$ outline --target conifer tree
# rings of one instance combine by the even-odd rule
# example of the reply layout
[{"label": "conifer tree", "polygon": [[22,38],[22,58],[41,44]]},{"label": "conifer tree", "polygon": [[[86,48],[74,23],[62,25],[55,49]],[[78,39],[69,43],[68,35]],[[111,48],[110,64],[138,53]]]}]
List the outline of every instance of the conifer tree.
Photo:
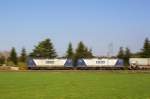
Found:
[{"label": "conifer tree", "polygon": [[73,48],[71,43],[69,43],[68,48],[66,52],[66,57],[70,59],[72,59],[74,54],[73,52]]},{"label": "conifer tree", "polygon": [[78,59],[83,58],[92,58],[93,57],[92,50],[92,49],[89,50],[84,44],[81,40],[78,44],[74,57],[74,64],[76,65]]},{"label": "conifer tree", "polygon": [[131,53],[129,48],[126,48],[124,56],[124,62],[127,67],[129,64],[129,58],[131,57]]},{"label": "conifer tree", "polygon": [[150,42],[148,38],[146,38],[144,44],[141,54],[141,57],[146,58],[150,58]]},{"label": "conifer tree", "polygon": [[123,47],[120,47],[117,57],[121,59],[124,59],[124,51]]},{"label": "conifer tree", "polygon": [[22,48],[20,59],[21,62],[26,62],[27,58],[26,49],[24,48]]},{"label": "conifer tree", "polygon": [[16,66],[18,64],[18,60],[16,50],[14,47],[11,49],[10,55],[10,59],[9,57],[10,61],[12,61]]},{"label": "conifer tree", "polygon": [[31,54],[30,52],[30,56],[36,58],[56,58],[57,56],[56,52],[53,46],[53,44],[50,39],[45,39],[44,41],[38,42],[40,43],[36,46],[35,47],[35,48]]}]

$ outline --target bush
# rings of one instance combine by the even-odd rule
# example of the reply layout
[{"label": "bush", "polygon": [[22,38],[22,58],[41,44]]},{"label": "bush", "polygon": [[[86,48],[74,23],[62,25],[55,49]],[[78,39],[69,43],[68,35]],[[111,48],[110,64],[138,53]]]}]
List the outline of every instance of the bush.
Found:
[{"label": "bush", "polygon": [[18,65],[19,69],[22,70],[27,70],[27,64],[23,62],[19,62]]},{"label": "bush", "polygon": [[16,65],[15,65],[12,61],[8,61],[6,65],[9,66],[18,66]]}]

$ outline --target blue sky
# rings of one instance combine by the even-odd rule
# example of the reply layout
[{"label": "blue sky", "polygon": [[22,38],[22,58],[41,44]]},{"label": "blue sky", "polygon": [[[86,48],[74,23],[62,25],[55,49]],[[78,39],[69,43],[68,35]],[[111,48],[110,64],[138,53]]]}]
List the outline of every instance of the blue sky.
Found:
[{"label": "blue sky", "polygon": [[51,38],[51,39],[55,46],[55,48],[59,55],[63,55],[65,52],[69,42],[72,42],[75,48],[79,41],[83,41],[88,47],[93,49],[94,54],[99,55],[106,55],[108,51],[108,46],[111,42],[113,45],[113,55],[117,52],[120,46],[129,47],[133,52],[138,51],[142,48],[144,39],[147,37],[150,38],[150,0],[0,0],[0,51],[6,50],[10,50],[12,46],[16,47],[18,52],[19,52],[22,47],[26,48],[28,52],[31,52],[35,45],[40,41],[46,38]]}]

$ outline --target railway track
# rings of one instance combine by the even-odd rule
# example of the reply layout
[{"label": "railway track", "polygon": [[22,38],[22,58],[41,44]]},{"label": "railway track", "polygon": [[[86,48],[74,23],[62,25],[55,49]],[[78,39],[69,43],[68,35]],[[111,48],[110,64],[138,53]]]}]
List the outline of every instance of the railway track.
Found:
[{"label": "railway track", "polygon": [[121,67],[28,67],[29,70],[150,70],[150,68],[135,68]]}]

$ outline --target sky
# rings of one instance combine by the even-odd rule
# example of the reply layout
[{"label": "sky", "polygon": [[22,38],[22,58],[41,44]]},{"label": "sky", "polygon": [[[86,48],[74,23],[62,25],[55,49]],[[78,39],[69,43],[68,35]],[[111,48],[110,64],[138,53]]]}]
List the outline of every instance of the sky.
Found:
[{"label": "sky", "polygon": [[94,55],[106,55],[109,51],[112,55],[116,54],[120,46],[126,47],[130,48],[132,52],[140,51],[143,45],[144,40],[147,36],[150,40],[150,0],[0,0],[0,51],[7,50],[9,51],[12,47],[16,48],[19,53],[22,47],[26,48],[29,54],[37,43],[43,40],[46,38],[50,38],[52,41],[57,52],[60,56],[64,55],[67,48],[69,42],[72,42],[74,49],[76,48],[78,42],[82,41],[90,48],[92,48]]}]

